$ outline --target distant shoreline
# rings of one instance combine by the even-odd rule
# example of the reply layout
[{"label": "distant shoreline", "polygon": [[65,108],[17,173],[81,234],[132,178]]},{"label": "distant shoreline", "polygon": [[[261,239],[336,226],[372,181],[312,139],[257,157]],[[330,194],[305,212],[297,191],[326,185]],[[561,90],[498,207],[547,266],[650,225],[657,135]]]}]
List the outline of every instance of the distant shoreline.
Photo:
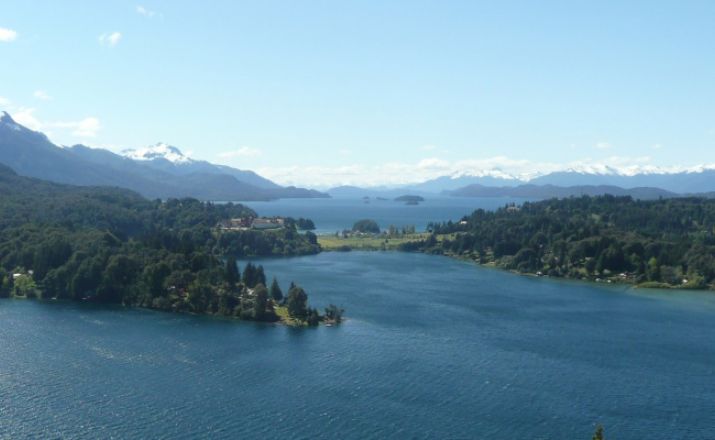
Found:
[{"label": "distant shoreline", "polygon": [[321,246],[321,252],[404,252],[446,257],[474,264],[482,268],[493,269],[516,275],[538,278],[546,278],[554,280],[566,280],[597,285],[626,286],[637,289],[664,290],[714,291],[709,287],[700,288],[671,285],[666,283],[654,282],[637,283],[629,278],[622,278],[618,275],[614,276],[589,278],[584,276],[580,278],[565,276],[557,277],[537,272],[521,272],[493,262],[482,263],[468,256],[451,253],[435,253],[419,250],[407,250],[400,248],[404,243],[419,242],[431,234],[427,233],[420,233],[407,237],[398,238],[368,237],[336,238],[328,234],[318,235],[318,242]]}]

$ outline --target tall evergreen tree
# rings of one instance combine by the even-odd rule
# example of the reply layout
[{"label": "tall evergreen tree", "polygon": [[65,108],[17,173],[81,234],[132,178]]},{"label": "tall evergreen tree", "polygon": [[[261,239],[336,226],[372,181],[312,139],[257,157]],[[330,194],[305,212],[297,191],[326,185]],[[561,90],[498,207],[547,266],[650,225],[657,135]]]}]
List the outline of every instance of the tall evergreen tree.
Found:
[{"label": "tall evergreen tree", "polygon": [[320,316],[317,310],[318,309],[309,309],[308,314],[306,320],[309,326],[315,326],[319,325],[320,320]]},{"label": "tall evergreen tree", "polygon": [[271,286],[270,291],[270,295],[273,300],[280,303],[283,299],[283,293],[280,287],[276,278],[277,277],[274,277]]},{"label": "tall evergreen tree", "polygon": [[254,277],[254,284],[261,284],[266,285],[266,279],[263,266],[259,265],[255,270]]},{"label": "tall evergreen tree", "polygon": [[256,284],[256,269],[253,264],[249,262],[245,267],[243,273],[243,283],[250,288],[254,288]]},{"label": "tall evergreen tree", "polygon": [[265,320],[266,316],[266,308],[268,301],[268,291],[264,284],[257,284],[254,290],[254,295],[253,316],[255,320],[260,321]]},{"label": "tall evergreen tree", "polygon": [[294,318],[304,320],[308,317],[307,300],[307,295],[303,288],[294,285],[289,291],[286,301],[289,315]]},{"label": "tall evergreen tree", "polygon": [[234,287],[240,280],[240,273],[237,262],[235,257],[230,256],[226,259],[225,276],[225,280],[229,286]]}]

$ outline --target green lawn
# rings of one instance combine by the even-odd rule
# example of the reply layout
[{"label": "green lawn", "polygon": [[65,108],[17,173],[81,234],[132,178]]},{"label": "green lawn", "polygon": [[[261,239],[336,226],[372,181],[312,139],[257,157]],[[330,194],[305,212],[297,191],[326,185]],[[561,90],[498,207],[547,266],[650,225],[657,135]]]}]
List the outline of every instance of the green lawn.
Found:
[{"label": "green lawn", "polygon": [[421,234],[411,234],[398,237],[370,236],[352,236],[347,238],[337,237],[334,235],[324,235],[318,236],[318,242],[324,251],[355,250],[368,250],[372,251],[383,250],[396,250],[401,244],[421,240],[427,238],[430,234],[423,233]]},{"label": "green lawn", "polygon": [[308,326],[307,322],[301,321],[297,319],[290,317],[287,307],[283,306],[275,305],[274,310],[276,314],[280,319],[279,323],[280,322],[286,325],[296,327],[306,327]]}]

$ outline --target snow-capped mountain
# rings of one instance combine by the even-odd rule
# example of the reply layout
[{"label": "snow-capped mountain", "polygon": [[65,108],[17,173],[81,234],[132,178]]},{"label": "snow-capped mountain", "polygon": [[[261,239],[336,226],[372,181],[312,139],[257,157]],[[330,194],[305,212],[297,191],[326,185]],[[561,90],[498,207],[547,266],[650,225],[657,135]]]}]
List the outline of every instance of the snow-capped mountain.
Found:
[{"label": "snow-capped mountain", "polygon": [[587,186],[617,186],[623,188],[635,188],[644,187],[659,188],[675,193],[686,194],[715,191],[715,164],[706,164],[689,167],[660,167],[648,164],[618,166],[596,163],[582,164],[565,167],[561,170],[547,173],[534,173],[515,175],[497,169],[454,174],[433,179],[406,187],[414,190],[434,193],[449,192],[472,185],[480,185],[486,187],[513,187],[526,184],[535,185],[552,185],[562,187]]},{"label": "snow-capped mountain", "polygon": [[0,124],[11,130],[18,131],[22,131],[23,127],[16,123],[8,113],[3,111],[1,115],[0,116]]},{"label": "snow-capped mountain", "polygon": [[184,164],[192,162],[194,161],[186,156],[177,148],[164,143],[157,143],[155,145],[139,149],[129,149],[123,150],[120,154],[125,157],[135,160],[144,161],[150,161],[160,159],[168,161],[175,164]]},{"label": "snow-capped mountain", "polygon": [[250,170],[241,170],[227,166],[214,164],[206,161],[192,159],[183,153],[179,148],[163,143],[159,143],[144,148],[123,150],[120,154],[124,157],[158,170],[177,175],[183,176],[194,173],[201,173],[229,175],[243,182],[265,189],[278,189],[282,187]]},{"label": "snow-capped mountain", "polygon": [[597,172],[582,170],[571,170],[555,172],[532,179],[528,183],[535,185],[578,186],[583,185],[611,185],[626,188],[648,187],[659,188],[679,194],[689,194],[715,191],[715,170],[712,166],[702,165],[697,167],[674,169],[666,169],[653,167],[634,169],[610,169]]},{"label": "snow-capped mountain", "polygon": [[191,197],[207,200],[240,201],[285,198],[325,197],[326,195],[315,191],[292,187],[282,187],[252,172],[190,159],[177,148],[162,144],[120,155],[107,150],[79,145],[64,148],[53,144],[44,134],[30,130],[18,123],[8,114],[3,112],[0,116],[0,163],[5,164],[21,175],[62,183],[77,185],[97,185],[121,187],[133,190],[149,198]]},{"label": "snow-capped mountain", "polygon": [[525,182],[515,176],[511,175],[500,170],[495,169],[493,170],[485,170],[471,174],[463,173],[456,173],[448,176],[444,176],[433,179],[417,184],[407,185],[407,188],[414,191],[419,191],[437,193],[453,190],[466,186],[475,184],[487,186],[515,186]]}]

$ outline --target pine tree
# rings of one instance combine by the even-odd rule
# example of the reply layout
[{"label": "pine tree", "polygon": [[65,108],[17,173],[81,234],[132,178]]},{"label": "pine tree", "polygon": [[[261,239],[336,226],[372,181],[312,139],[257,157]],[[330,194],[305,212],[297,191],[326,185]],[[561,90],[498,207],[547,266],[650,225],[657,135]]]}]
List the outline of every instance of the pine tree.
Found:
[{"label": "pine tree", "polygon": [[250,288],[253,288],[256,284],[256,269],[253,264],[249,262],[244,269],[243,274],[243,283]]},{"label": "pine tree", "polygon": [[266,308],[268,301],[268,292],[265,286],[259,283],[256,286],[254,290],[254,295],[253,316],[255,320],[260,321],[266,319]]},{"label": "pine tree", "polygon": [[235,257],[229,256],[226,261],[225,274],[225,281],[230,285],[228,286],[234,287],[240,280],[240,272],[238,267],[237,262]]},{"label": "pine tree", "polygon": [[320,316],[317,310],[318,309],[309,309],[309,312],[306,320],[309,326],[315,326],[319,325],[320,320]]},{"label": "pine tree", "polygon": [[278,283],[276,278],[274,276],[271,286],[270,291],[270,295],[273,300],[279,303],[283,300],[283,293]]},{"label": "pine tree", "polygon": [[256,269],[254,275],[254,282],[257,286],[257,284],[261,284],[266,285],[266,279],[263,266],[259,265]]},{"label": "pine tree", "polygon": [[286,301],[289,315],[294,318],[304,320],[308,317],[307,300],[307,295],[303,289],[297,286],[293,286],[289,291]]}]

